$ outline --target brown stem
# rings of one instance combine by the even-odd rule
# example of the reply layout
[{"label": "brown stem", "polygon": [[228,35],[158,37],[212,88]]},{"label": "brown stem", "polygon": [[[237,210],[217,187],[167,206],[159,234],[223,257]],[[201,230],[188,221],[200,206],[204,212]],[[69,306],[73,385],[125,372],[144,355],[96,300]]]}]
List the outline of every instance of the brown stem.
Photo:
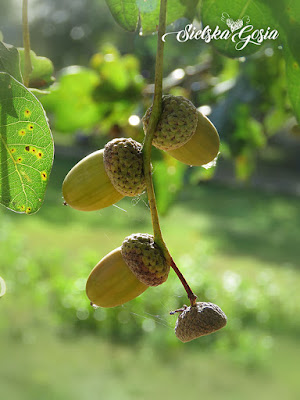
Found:
[{"label": "brown stem", "polygon": [[171,260],[171,266],[175,272],[182,283],[187,293],[189,299],[191,303],[191,306],[195,306],[197,297],[193,292],[182,274],[176,265],[172,257]]}]

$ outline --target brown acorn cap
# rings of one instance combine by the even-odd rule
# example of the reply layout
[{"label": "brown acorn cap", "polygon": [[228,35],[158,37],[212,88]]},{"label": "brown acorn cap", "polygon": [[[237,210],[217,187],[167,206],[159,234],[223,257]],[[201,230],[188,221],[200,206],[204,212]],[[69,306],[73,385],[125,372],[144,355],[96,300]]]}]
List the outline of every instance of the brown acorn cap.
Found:
[{"label": "brown acorn cap", "polygon": [[[174,150],[185,144],[195,132],[197,124],[197,110],[193,104],[187,99],[182,96],[164,95],[162,98],[162,111],[153,140],[153,145],[158,148],[165,151]],[[145,133],[147,130],[152,110],[152,105],[146,112],[142,120],[143,122]]]},{"label": "brown acorn cap", "polygon": [[62,188],[63,196],[66,203],[73,208],[82,211],[95,211],[109,206],[121,200],[124,196],[115,189],[110,180],[104,168],[103,155],[104,151],[103,149],[92,153],[77,163],[68,173],[64,180]]},{"label": "brown acorn cap", "polygon": [[170,267],[167,263],[161,251],[154,241],[154,236],[147,234],[137,233],[129,236],[124,239],[121,249],[123,258],[131,270],[140,281],[149,286],[157,286],[166,281],[169,273]]},{"label": "brown acorn cap", "polygon": [[121,246],[108,254],[99,262],[91,272],[88,278],[86,286],[86,293],[90,301],[94,304],[103,307],[114,307],[125,303],[135,298],[144,292],[148,287],[137,279],[135,275],[131,271],[123,259],[121,252]]},{"label": "brown acorn cap", "polygon": [[107,143],[104,149],[104,160],[105,170],[116,190],[124,196],[128,196],[133,197],[141,193],[145,190],[146,186],[143,168],[142,145],[138,142],[130,138],[117,138]]},{"label": "brown acorn cap", "polygon": [[188,342],[201,336],[207,335],[212,333],[220,329],[225,326],[227,322],[227,318],[225,314],[220,307],[215,304],[207,302],[197,302],[195,306],[186,307],[182,313],[178,317],[175,328],[175,333],[178,339],[184,342]]},{"label": "brown acorn cap", "polygon": [[207,164],[215,159],[219,151],[220,141],[218,133],[215,127],[209,119],[197,110],[198,121],[196,130],[192,137],[182,146],[174,150],[167,151],[169,152],[167,153],[179,161],[192,166],[199,166]]}]

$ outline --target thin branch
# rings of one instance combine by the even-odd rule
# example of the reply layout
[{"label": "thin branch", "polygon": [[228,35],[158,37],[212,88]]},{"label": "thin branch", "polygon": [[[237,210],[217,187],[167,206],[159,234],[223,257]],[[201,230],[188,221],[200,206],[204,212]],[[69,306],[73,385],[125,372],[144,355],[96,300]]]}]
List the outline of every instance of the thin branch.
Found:
[{"label": "thin branch", "polygon": [[152,111],[143,147],[144,171],[149,204],[151,215],[155,241],[161,248],[168,260],[170,257],[163,240],[161,231],[159,221],[152,178],[151,163],[151,155],[152,141],[161,112],[162,104],[162,90],[163,68],[163,55],[164,43],[162,39],[166,29],[166,18],[167,0],[161,0],[158,35],[157,50],[155,72],[155,90]]},{"label": "thin branch", "polygon": [[160,117],[162,109],[162,93],[163,71],[163,57],[164,43],[162,39],[166,29],[166,16],[167,0],[161,0],[158,34],[158,38],[155,73],[154,97],[150,119],[145,138],[143,149],[143,153],[144,171],[149,204],[155,241],[162,251],[168,263],[173,269],[182,283],[186,291],[192,306],[196,305],[196,300],[197,296],[193,293],[190,287],[176,265],[171,256],[164,242],[161,231],[157,209],[155,195],[153,186],[151,166],[151,156],[152,142],[156,127]]},{"label": "thin branch", "polygon": [[191,303],[191,306],[195,306],[197,297],[193,292],[182,274],[176,265],[173,259],[171,259],[171,266],[175,272],[182,283],[187,293],[189,299]]},{"label": "thin branch", "polygon": [[22,17],[23,35],[24,57],[24,74],[23,78],[24,84],[27,88],[29,85],[29,78],[32,71],[32,67],[30,55],[30,36],[29,32],[28,15],[28,0],[23,0],[22,11]]}]

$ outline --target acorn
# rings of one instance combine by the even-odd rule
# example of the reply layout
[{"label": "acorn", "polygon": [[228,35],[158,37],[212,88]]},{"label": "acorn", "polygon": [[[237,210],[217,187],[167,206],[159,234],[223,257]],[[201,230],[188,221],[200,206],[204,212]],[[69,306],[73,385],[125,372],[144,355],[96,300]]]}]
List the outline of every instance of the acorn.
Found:
[{"label": "acorn", "polygon": [[158,246],[154,241],[154,236],[147,234],[137,233],[129,236],[124,239],[121,249],[122,256],[126,263],[138,280],[149,286],[158,286],[167,280],[170,269],[170,267],[162,252]]},{"label": "acorn", "polygon": [[64,180],[62,188],[63,196],[66,203],[75,209],[83,211],[92,211],[101,209],[109,206],[121,200],[124,196],[115,189],[105,170],[103,159],[104,149],[101,149],[85,157],[74,166],[67,175]]},{"label": "acorn", "polygon": [[[195,166],[199,166],[207,164],[215,159],[219,151],[220,142],[218,133],[215,127],[209,119],[196,109],[190,101],[181,96],[165,95],[162,100],[162,111],[152,143],[156,147],[167,152],[176,159],[188,165]],[[146,133],[148,126],[152,110],[152,105],[146,112],[142,120]]]},{"label": "acorn", "polygon": [[[187,99],[182,96],[164,95],[162,98],[162,112],[153,137],[153,145],[159,149],[167,151],[174,150],[180,147],[184,144],[191,138],[195,131],[197,126],[197,110],[193,104]],[[146,112],[142,120],[145,132],[147,131],[148,126],[152,110],[152,105]]]},{"label": "acorn", "polygon": [[132,139],[126,138],[120,138],[108,142],[104,149],[99,150],[89,155],[76,164],[67,175],[64,180],[62,189],[65,202],[73,208],[82,211],[92,211],[101,209],[109,206],[119,201],[125,196],[135,196],[141,193],[145,190],[145,180],[143,170],[142,145]]},{"label": "acorn", "polygon": [[215,159],[219,152],[220,142],[219,136],[217,131],[215,127],[209,119],[200,112],[198,110],[197,113],[198,121],[196,131],[186,143],[177,149],[168,151],[168,154],[179,161],[188,165],[195,166],[199,166],[207,164]]},{"label": "acorn", "polygon": [[178,339],[185,343],[195,339],[202,336],[210,334],[224,327],[227,322],[227,318],[225,314],[220,307],[215,304],[207,302],[197,302],[195,306],[185,306],[184,310],[179,316],[176,323],[175,329],[175,333]]},{"label": "acorn", "polygon": [[114,307],[125,303],[135,298],[144,292],[149,287],[136,278],[124,260],[121,253],[121,246],[108,254],[96,265],[89,275],[86,285],[86,293],[90,301],[97,306],[106,307]]}]

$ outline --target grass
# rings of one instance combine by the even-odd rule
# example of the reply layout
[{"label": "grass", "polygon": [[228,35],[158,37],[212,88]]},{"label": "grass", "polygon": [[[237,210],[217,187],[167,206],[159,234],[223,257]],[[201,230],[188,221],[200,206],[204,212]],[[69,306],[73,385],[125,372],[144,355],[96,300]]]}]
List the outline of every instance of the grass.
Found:
[{"label": "grass", "polygon": [[152,399],[163,400],[169,398],[176,400],[188,397],[221,400],[251,400],[255,398],[270,400],[283,398],[291,400],[298,400],[300,392],[297,374],[297,368],[300,351],[294,344],[280,339],[267,367],[257,370],[241,368],[216,354],[203,351],[187,351],[183,349],[166,353],[155,352],[151,347],[123,346],[109,342],[102,342],[89,337],[65,342],[41,334],[34,342],[21,343],[8,342],[1,352],[0,371],[0,380],[1,392],[8,400],[31,400],[35,399],[52,400],[66,400],[95,399],[118,400]]},{"label": "grass", "polygon": [[[184,396],[205,397],[215,400],[252,399],[256,397],[266,400],[281,398],[295,400],[300,397],[300,389],[296,372],[300,354],[297,339],[292,333],[273,337],[273,346],[268,359],[266,354],[257,352],[258,341],[240,331],[235,308],[229,310],[229,325],[234,339],[239,340],[239,351],[229,357],[222,347],[222,341],[218,348],[189,345],[173,346],[172,342],[164,349],[166,339],[173,337],[173,321],[167,322],[168,305],[161,299],[161,330],[152,332],[151,324],[156,316],[142,311],[138,301],[128,313],[140,322],[145,320],[146,339],[130,345],[115,343],[103,336],[90,336],[86,331],[75,338],[69,336],[64,340],[56,334],[55,326],[62,324],[63,320],[54,320],[48,306],[60,307],[53,299],[46,299],[48,281],[69,288],[69,281],[55,282],[55,275],[61,267],[70,281],[76,279],[81,262],[83,273],[94,263],[120,244],[126,235],[136,232],[151,232],[149,212],[143,198],[137,200],[124,199],[114,207],[91,213],[83,213],[62,205],[60,189],[63,178],[77,159],[57,157],[52,174],[45,202],[40,212],[34,216],[18,215],[2,209],[0,217],[3,230],[0,234],[3,243],[0,270],[8,271],[10,262],[12,271],[7,293],[0,303],[0,325],[2,329],[0,367],[0,381],[1,393],[11,400],[43,399],[68,400],[103,398],[108,399],[180,399]],[[249,301],[252,291],[266,281],[266,295],[271,303],[273,294],[275,308],[287,302],[298,304],[300,279],[299,269],[300,251],[298,243],[300,234],[300,218],[299,199],[256,192],[249,189],[236,189],[206,184],[199,187],[186,186],[169,212],[161,220],[164,237],[172,254],[192,286],[201,285],[206,273],[210,274],[210,286],[202,290],[213,301],[215,291],[229,284],[226,290],[229,294],[235,279],[245,279],[253,285],[245,288],[249,295],[242,299],[243,286],[237,294],[236,302]],[[176,280],[172,274],[169,286],[147,291],[144,296],[156,301]],[[243,358],[258,356],[267,360],[261,365],[244,363]],[[34,289],[26,281],[40,275],[43,279]],[[10,291],[11,279],[24,288],[22,292]],[[24,274],[22,264],[31,263],[30,276]],[[177,282],[174,298],[185,295]],[[268,346],[270,334],[267,323],[263,338]],[[124,318],[127,307],[115,317]],[[11,242],[5,242],[7,234],[12,236]],[[75,291],[74,296],[85,296],[82,292]],[[98,325],[112,323],[100,320]],[[277,291],[284,297],[278,300]],[[202,343],[208,343],[204,337]]]}]

